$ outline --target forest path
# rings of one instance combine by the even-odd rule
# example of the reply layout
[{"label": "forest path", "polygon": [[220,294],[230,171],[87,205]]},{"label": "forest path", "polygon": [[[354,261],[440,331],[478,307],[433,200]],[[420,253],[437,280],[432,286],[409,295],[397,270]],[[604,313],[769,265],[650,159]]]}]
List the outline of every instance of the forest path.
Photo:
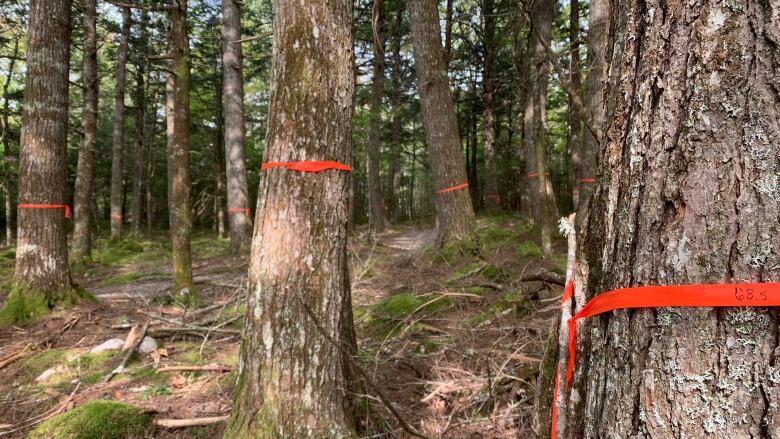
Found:
[{"label": "forest path", "polygon": [[397,234],[390,235],[385,238],[387,246],[397,249],[414,253],[419,252],[430,246],[435,242],[436,234],[436,228],[426,228],[424,229],[409,229]]}]

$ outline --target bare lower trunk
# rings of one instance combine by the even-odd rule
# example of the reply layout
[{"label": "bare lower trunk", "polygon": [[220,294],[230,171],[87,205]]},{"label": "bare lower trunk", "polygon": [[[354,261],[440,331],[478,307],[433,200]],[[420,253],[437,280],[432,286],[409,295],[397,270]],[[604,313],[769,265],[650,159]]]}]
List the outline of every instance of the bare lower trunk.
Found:
[{"label": "bare lower trunk", "polygon": [[[780,281],[780,203],[778,196],[780,113],[777,16],[762,4],[725,5],[613,0],[609,40],[606,56],[609,75],[605,92],[606,122],[601,171],[587,221],[582,224],[576,280],[585,299],[622,286]],[[578,328],[578,357],[570,397],[560,399],[558,437],[577,438],[623,437],[684,438],[780,438],[780,387],[777,380],[778,320],[776,312],[762,307],[735,308],[657,308],[611,312],[582,322]]]},{"label": "bare lower trunk", "polygon": [[[249,301],[236,396],[224,438],[352,438],[349,403],[351,390],[347,354],[354,351],[346,254],[346,242],[350,173],[330,169],[319,173],[301,173],[281,168],[271,168],[261,175],[257,218],[249,268]],[[277,1],[274,5],[274,41],[272,85],[264,162],[283,162],[307,160],[326,160],[349,163],[351,151],[352,98],[354,89],[352,54],[352,1],[310,2]],[[338,347],[327,340],[325,336],[337,339]]]},{"label": "bare lower trunk", "polygon": [[9,119],[10,107],[10,101],[9,90],[13,77],[16,63],[20,50],[20,41],[21,37],[14,37],[14,47],[9,61],[6,79],[3,85],[3,96],[4,100],[2,117],[0,119],[0,144],[3,148],[2,186],[4,203],[4,209],[6,223],[5,230],[5,242],[7,246],[13,245],[15,240],[14,225],[15,210],[13,205],[12,174],[12,167],[11,163],[13,159],[11,152],[10,129]]},{"label": "bare lower trunk", "polygon": [[472,234],[475,224],[474,212],[469,192],[465,187],[453,189],[467,183],[467,178],[464,160],[461,152],[459,135],[440,38],[441,33],[436,0],[411,0],[409,4],[414,57],[416,66],[417,82],[421,98],[421,108],[435,188],[435,207],[438,233],[437,242],[441,244],[450,239],[466,237]]},{"label": "bare lower trunk", "polygon": [[569,83],[570,91],[578,95],[569,97],[568,110],[569,137],[570,165],[570,182],[572,189],[573,208],[577,210],[581,185],[588,184],[588,180],[582,172],[581,157],[581,151],[583,147],[581,109],[578,104],[578,98],[581,90],[579,29],[579,3],[575,1],[570,3],[569,38],[570,44]]},{"label": "bare lower trunk", "polygon": [[380,164],[381,124],[382,120],[381,116],[382,98],[384,87],[384,74],[385,66],[384,53],[385,47],[384,24],[384,0],[373,0],[373,17],[372,22],[373,26],[374,54],[372,90],[368,139],[368,174],[367,178],[369,201],[369,235],[373,238],[374,234],[385,230],[385,217],[379,168]]},{"label": "bare lower trunk", "polygon": [[[529,85],[531,78],[529,55],[532,51],[530,29],[524,40],[517,36],[513,49],[514,59],[519,78],[518,101],[518,112],[515,126],[520,133],[520,155],[524,164],[524,170],[519,177],[519,191],[520,215],[531,223],[535,220],[538,209],[537,198],[532,196],[534,192],[534,181],[527,176],[534,171],[533,166],[533,154],[531,154],[531,148],[529,136],[531,136],[532,106],[529,106],[530,98],[530,92]],[[513,29],[516,35],[520,34],[528,21],[527,14],[523,11],[518,11],[513,20]]]},{"label": "bare lower trunk", "polygon": [[124,182],[123,162],[124,150],[124,118],[125,108],[124,104],[126,80],[126,67],[129,35],[131,23],[131,9],[125,6],[122,10],[122,23],[119,46],[117,50],[116,81],[112,146],[111,186],[110,190],[111,198],[111,211],[110,215],[111,231],[111,239],[115,240],[121,237],[123,217]]},{"label": "bare lower trunk", "polygon": [[147,33],[146,29],[148,18],[147,14],[143,11],[140,26],[140,47],[136,75],[136,89],[134,94],[135,116],[135,134],[133,156],[133,183],[131,213],[132,228],[131,232],[134,237],[139,237],[141,232],[143,198],[142,194],[145,164],[144,166],[145,138],[146,138],[145,129],[146,119],[145,115],[146,105],[146,85],[145,81],[146,69],[146,43]]},{"label": "bare lower trunk", "polygon": [[171,37],[172,69],[173,73],[169,79],[167,100],[169,108],[168,121],[168,194],[169,218],[172,249],[173,283],[173,293],[187,302],[194,293],[193,288],[190,239],[192,227],[190,191],[189,132],[190,66],[186,0],[176,0],[176,4],[171,11]]},{"label": "bare lower trunk", "polygon": [[[224,196],[225,190],[224,183],[225,179],[224,140],[224,121],[222,107],[218,105],[215,116],[215,133],[213,153],[214,157],[213,169],[215,181],[214,190],[214,210],[215,228],[219,239],[223,239],[225,232],[225,215],[226,217]],[[222,81],[218,80],[215,89],[215,102],[222,102],[223,98],[223,86]]]},{"label": "bare lower trunk", "polygon": [[241,43],[233,43],[241,39],[240,12],[240,2],[233,0],[223,0],[223,38],[223,97],[225,132],[225,148],[227,187],[227,200],[229,219],[230,249],[232,254],[237,254],[244,248],[249,248],[250,238],[251,220],[246,171],[246,162],[244,146],[244,116],[243,61]]},{"label": "bare lower trunk", "polygon": [[391,77],[392,86],[391,101],[393,112],[391,123],[392,138],[390,164],[388,175],[388,195],[387,214],[392,221],[396,221],[400,218],[401,212],[399,201],[401,186],[401,150],[402,124],[400,112],[402,106],[401,101],[401,28],[403,17],[404,1],[395,1],[396,6],[392,41],[393,55]]},{"label": "bare lower trunk", "polygon": [[157,109],[158,99],[159,99],[156,88],[152,95],[151,106],[151,110],[148,115],[148,131],[147,148],[145,166],[144,186],[145,220],[147,237],[151,238],[153,233],[154,219],[154,207],[153,192],[156,163],[156,159],[155,155],[156,149],[156,134],[158,125],[157,114]]},{"label": "bare lower trunk", "polygon": [[495,210],[500,207],[500,200],[498,192],[498,176],[496,166],[496,124],[494,106],[495,85],[493,80],[495,64],[495,53],[496,49],[495,36],[496,18],[494,4],[494,0],[484,0],[482,3],[484,35],[483,96],[482,95],[483,107],[484,157],[485,162],[483,200],[485,208],[489,210]]}]

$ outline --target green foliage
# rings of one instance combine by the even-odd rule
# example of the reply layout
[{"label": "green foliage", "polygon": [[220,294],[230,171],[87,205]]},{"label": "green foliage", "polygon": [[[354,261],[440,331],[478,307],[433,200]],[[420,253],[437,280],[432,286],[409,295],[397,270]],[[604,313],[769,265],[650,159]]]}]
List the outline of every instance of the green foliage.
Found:
[{"label": "green foliage", "polygon": [[133,406],[117,402],[100,400],[93,400],[75,409],[58,415],[44,422],[29,434],[28,439],[125,439],[142,437],[151,420],[151,416],[140,409]]},{"label": "green foliage", "polygon": [[66,351],[62,349],[47,349],[47,350],[36,353],[21,362],[21,370],[23,370],[25,374],[33,378],[37,377],[46,370],[62,361],[64,358]]},{"label": "green foliage", "polygon": [[538,244],[532,241],[523,241],[518,245],[516,253],[519,257],[524,258],[542,258],[542,253],[541,249]]},{"label": "green foliage", "polygon": [[131,272],[127,273],[121,273],[110,277],[105,279],[100,284],[105,286],[109,285],[113,285],[128,284],[134,282],[141,281],[147,279],[161,276],[165,276],[166,274],[162,272]]}]

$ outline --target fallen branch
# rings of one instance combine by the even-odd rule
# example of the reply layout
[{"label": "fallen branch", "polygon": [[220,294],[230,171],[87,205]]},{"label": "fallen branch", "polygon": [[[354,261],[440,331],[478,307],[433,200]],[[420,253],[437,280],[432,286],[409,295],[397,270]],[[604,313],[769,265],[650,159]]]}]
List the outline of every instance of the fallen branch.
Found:
[{"label": "fallen branch", "polygon": [[192,365],[170,366],[162,367],[156,370],[159,372],[184,371],[205,371],[224,372],[228,372],[233,371],[233,368],[229,366],[214,364],[208,365]]},{"label": "fallen branch", "polygon": [[29,343],[26,345],[19,351],[14,352],[0,359],[0,369],[28,355],[38,349],[50,346],[58,337],[71,328],[79,321],[79,316],[74,316],[69,318],[61,328],[51,335],[36,343]]},{"label": "fallen branch", "polygon": [[255,36],[247,37],[234,41],[229,42],[233,44],[251,41],[265,38],[273,35],[273,33],[271,32],[265,32],[267,33],[260,34]]},{"label": "fallen branch", "polygon": [[177,428],[208,425],[224,421],[228,419],[229,415],[223,415],[225,416],[185,419],[158,419],[154,421],[155,425],[165,428]]},{"label": "fallen branch", "polygon": [[146,335],[149,324],[148,320],[143,326],[141,330],[138,338],[132,346],[127,351],[121,363],[114,369],[105,376],[102,380],[102,382],[106,383],[110,381],[116,374],[121,373],[132,355],[140,345],[142,341]]},{"label": "fallen branch", "polygon": [[565,277],[556,273],[552,272],[542,272],[540,273],[531,274],[523,276],[520,280],[522,282],[526,282],[539,281],[565,286]]}]

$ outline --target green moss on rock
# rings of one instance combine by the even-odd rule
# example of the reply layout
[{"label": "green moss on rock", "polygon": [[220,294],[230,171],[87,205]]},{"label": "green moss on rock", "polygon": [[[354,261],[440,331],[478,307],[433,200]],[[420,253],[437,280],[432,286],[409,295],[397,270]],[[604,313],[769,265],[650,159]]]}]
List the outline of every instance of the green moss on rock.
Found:
[{"label": "green moss on rock", "polygon": [[58,415],[42,423],[28,435],[28,439],[121,439],[142,438],[151,420],[151,416],[134,406],[112,401],[93,400],[75,409]]}]

